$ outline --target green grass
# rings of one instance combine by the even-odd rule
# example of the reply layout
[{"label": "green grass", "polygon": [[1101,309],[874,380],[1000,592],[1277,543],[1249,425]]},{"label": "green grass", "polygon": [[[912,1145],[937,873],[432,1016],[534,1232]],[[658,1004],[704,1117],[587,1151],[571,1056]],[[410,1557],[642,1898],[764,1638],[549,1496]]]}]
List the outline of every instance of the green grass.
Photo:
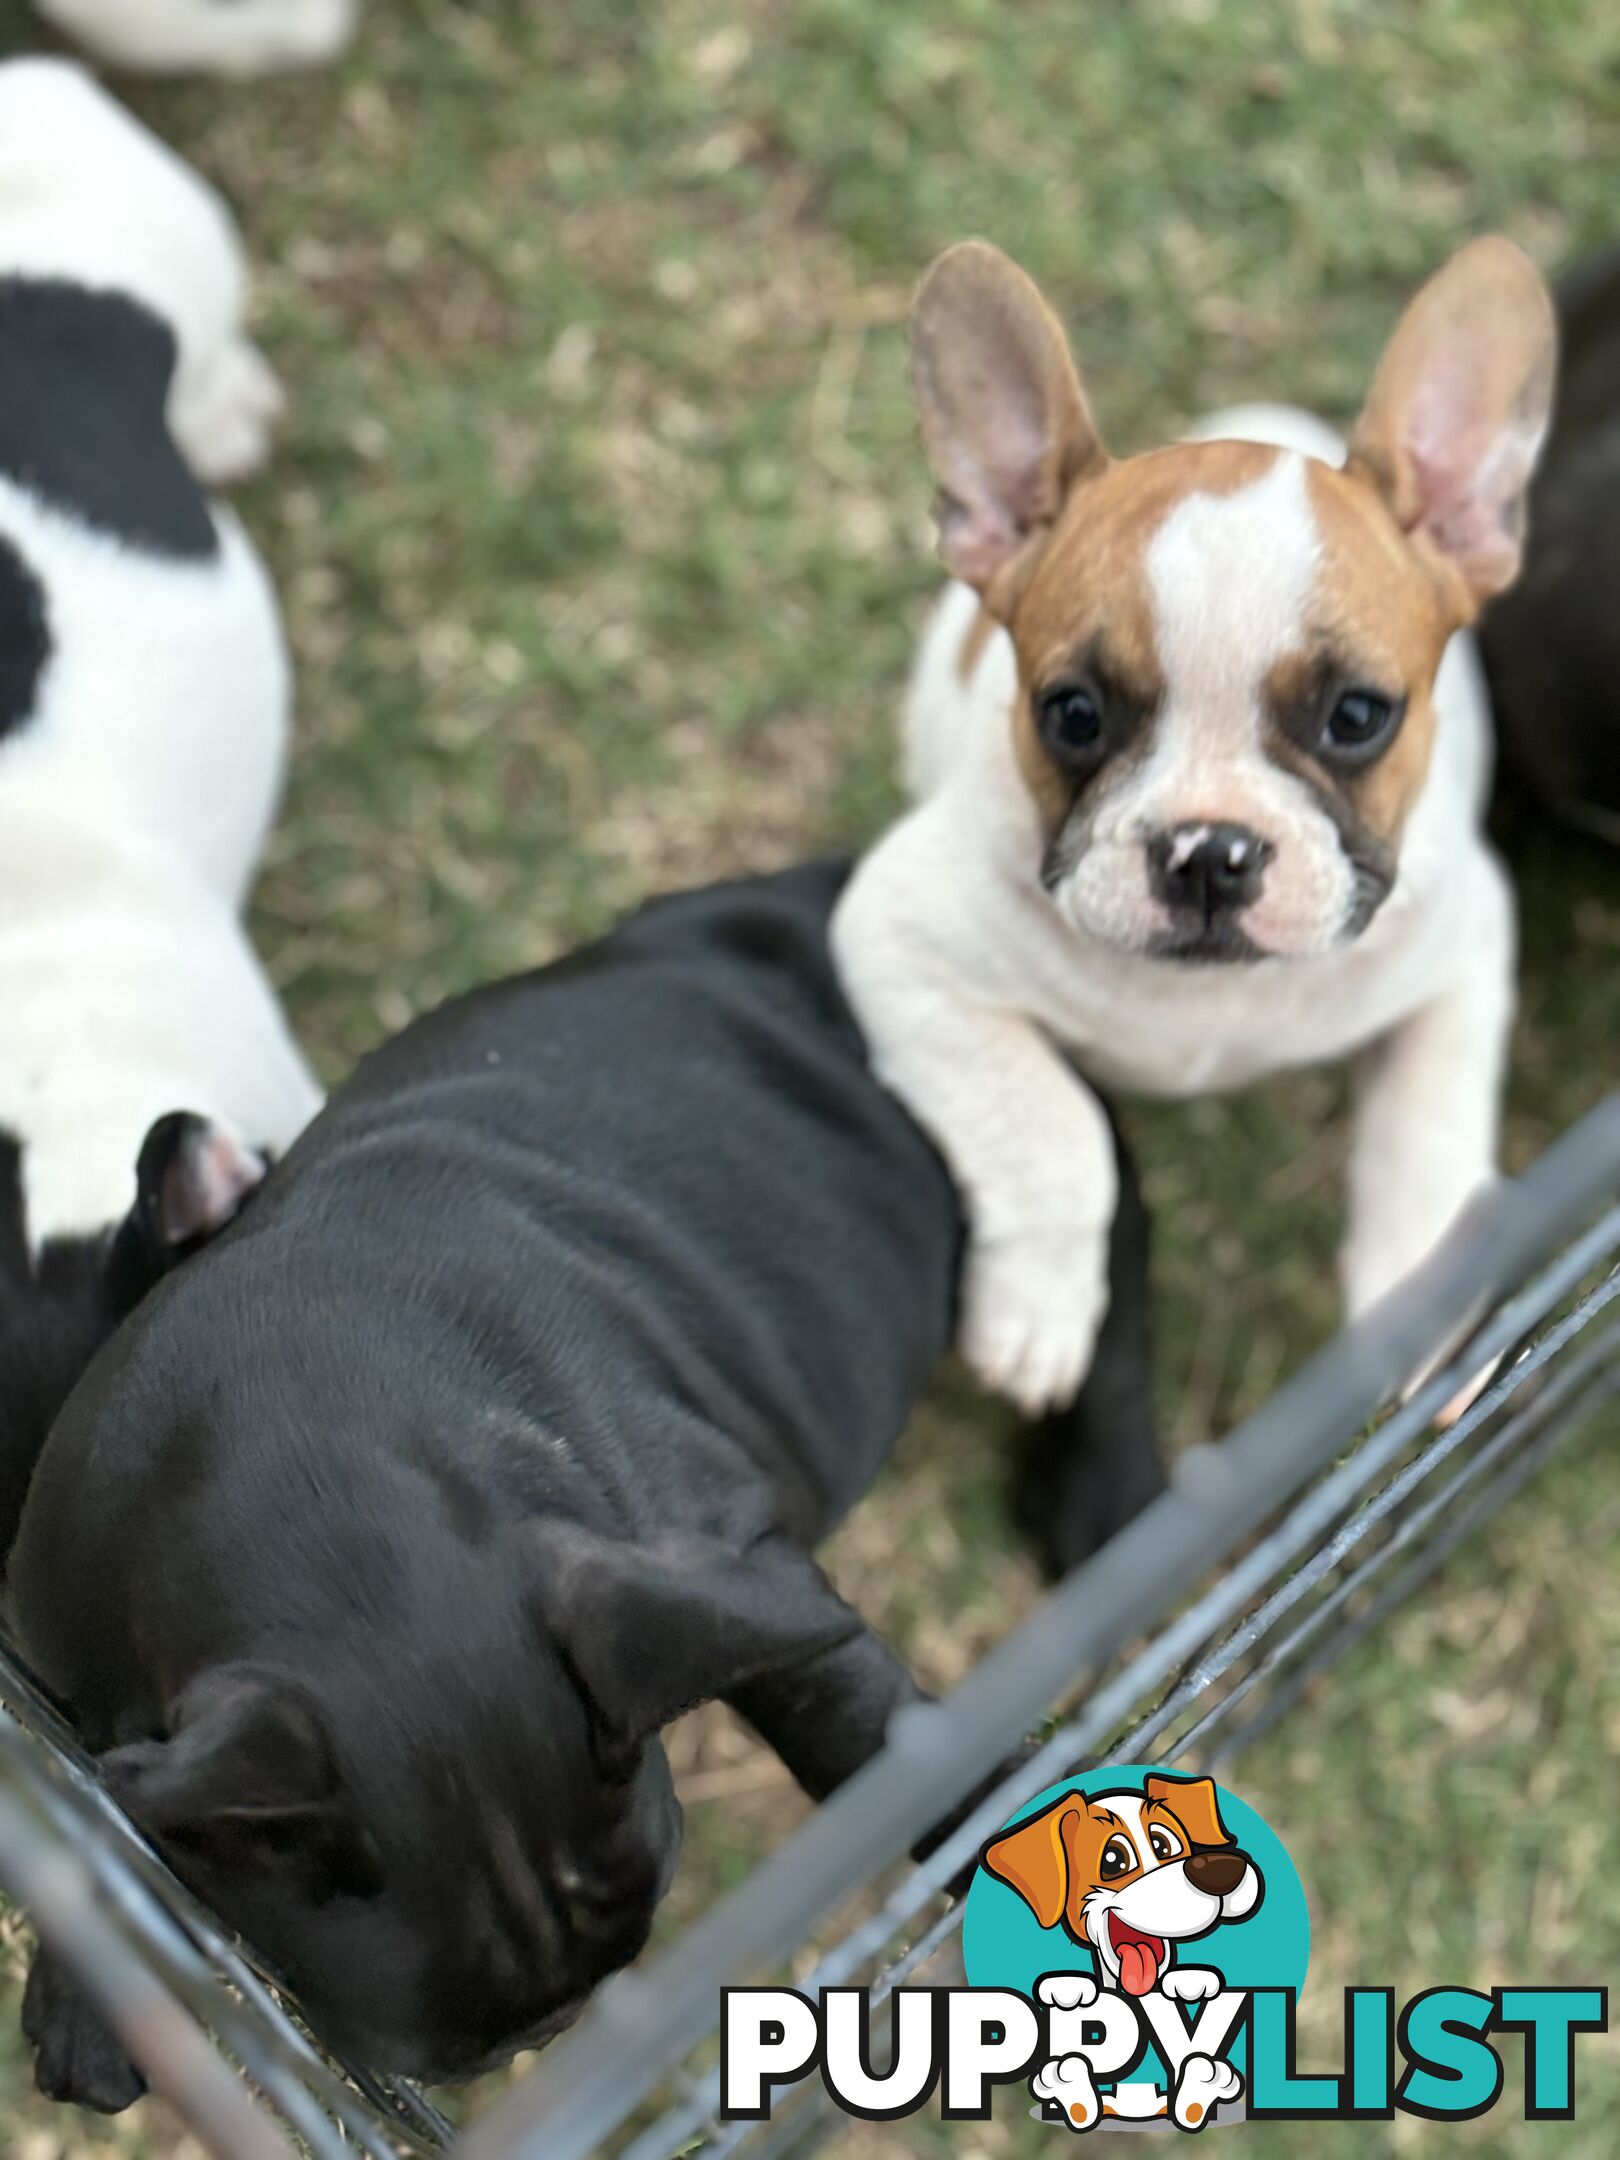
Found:
[{"label": "green grass", "polygon": [[[556,951],[649,890],[868,836],[890,810],[895,692],[935,570],[901,342],[908,290],[934,250],[969,231],[996,237],[1044,281],[1070,323],[1104,429],[1126,448],[1233,394],[1293,396],[1347,417],[1405,291],[1468,233],[1501,225],[1550,268],[1612,235],[1620,184],[1620,55],[1611,0],[1092,0],[733,0],[371,0],[364,39],[346,67],[310,82],[132,90],[133,103],[234,198],[258,268],[258,327],[293,397],[281,451],[241,507],[274,564],[301,664],[300,741],[286,817],[256,909],[261,942],[303,1033],[331,1077],[384,1030],[445,993]],[[1620,1830],[1612,1800],[1620,1724],[1620,1489],[1596,1441],[1556,1470],[1242,1769],[1241,1785],[1290,1839],[1317,1911],[1317,2004],[1347,1983],[1620,1977]],[[1138,1121],[1157,1210],[1166,1423],[1179,1442],[1228,1426],[1331,1329],[1343,1091],[1317,1077]],[[940,1392],[885,1485],[836,1546],[839,1578],[936,1683],[955,1677],[1036,1595],[1000,1508],[1000,1423],[956,1384]],[[1527,978],[1507,1145],[1521,1164],[1615,1079],[1620,1032],[1620,861],[1542,838],[1523,862]],[[694,1806],[676,1917],[735,1879],[796,1812],[774,1767],[713,1718],[676,1742]],[[1610,2153],[1620,2055],[1592,2046],[1582,2122],[1539,2132],[1497,2115],[1467,2134],[1405,2124],[1360,2132],[1359,2155]],[[0,2071],[0,2145],[19,2158],[180,2149],[157,2110],[107,2130],[28,2099],[8,2013]],[[852,2133],[849,2154],[1050,2152],[1010,2102],[995,2125]],[[1315,2153],[1308,2131],[1251,2131],[1259,2156]],[[10,45],[43,42],[15,3],[0,14]]]}]

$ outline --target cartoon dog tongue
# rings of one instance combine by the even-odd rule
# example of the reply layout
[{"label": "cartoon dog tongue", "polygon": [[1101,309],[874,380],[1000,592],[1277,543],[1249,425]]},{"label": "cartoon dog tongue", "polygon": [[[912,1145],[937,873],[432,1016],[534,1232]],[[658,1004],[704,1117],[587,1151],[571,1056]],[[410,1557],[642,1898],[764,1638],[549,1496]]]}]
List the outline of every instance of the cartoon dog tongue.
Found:
[{"label": "cartoon dog tongue", "polygon": [[1124,1991],[1134,1997],[1145,1996],[1154,1988],[1165,1953],[1165,1946],[1161,1940],[1132,1931],[1128,1934],[1116,1929],[1114,1945],[1120,1960],[1120,1984]]}]

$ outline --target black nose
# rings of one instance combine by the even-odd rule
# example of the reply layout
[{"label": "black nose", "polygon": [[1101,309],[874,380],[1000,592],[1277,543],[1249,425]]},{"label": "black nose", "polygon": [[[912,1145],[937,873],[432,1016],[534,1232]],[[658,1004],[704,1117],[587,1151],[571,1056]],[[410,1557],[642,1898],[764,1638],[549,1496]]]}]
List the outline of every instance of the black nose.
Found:
[{"label": "black nose", "polygon": [[1161,831],[1147,844],[1154,890],[1168,906],[1207,923],[1248,906],[1258,895],[1273,848],[1263,837],[1236,823],[1189,822]]},{"label": "black nose", "polygon": [[1223,1898],[1236,1891],[1250,1865],[1247,1856],[1237,1849],[1222,1849],[1217,1851],[1195,1852],[1184,1863],[1186,1874],[1196,1888],[1215,1898]]}]

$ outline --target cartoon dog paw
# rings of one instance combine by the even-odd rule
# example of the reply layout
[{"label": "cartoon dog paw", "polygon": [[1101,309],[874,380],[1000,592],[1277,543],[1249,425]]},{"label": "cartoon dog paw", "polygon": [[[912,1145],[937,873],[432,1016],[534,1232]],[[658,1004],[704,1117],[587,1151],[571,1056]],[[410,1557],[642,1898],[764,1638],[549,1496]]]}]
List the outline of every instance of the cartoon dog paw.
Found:
[{"label": "cartoon dog paw", "polygon": [[1224,1984],[1221,1975],[1209,1968],[1172,1968],[1165,1973],[1160,1983],[1160,1992],[1178,2002],[1191,2003],[1211,2000],[1221,1993]]},{"label": "cartoon dog paw", "polygon": [[1045,1975],[1038,1983],[1036,1992],[1039,2000],[1051,2008],[1066,2011],[1088,2008],[1098,2000],[1099,1986],[1094,1976],[1077,1972]]},{"label": "cartoon dog paw", "polygon": [[1027,1416],[1064,1408],[1074,1400],[1088,1368],[1107,1303],[1107,1238],[1052,1239],[1040,1236],[976,1238],[970,1246],[964,1276],[959,1348],[985,1387],[1012,1400]]},{"label": "cartoon dog paw", "polygon": [[1033,2097],[1061,2115],[1068,2127],[1077,2133],[1089,2130],[1100,2120],[1102,2111],[1091,2070],[1085,2058],[1077,2054],[1047,2062],[1032,2080],[1030,2088]]},{"label": "cartoon dog paw", "polygon": [[1202,2130],[1220,2103],[1238,2098],[1243,2089],[1243,2078],[1230,2063],[1201,2054],[1192,2054],[1186,2059],[1176,2083],[1170,2111],[1173,2120],[1179,2128],[1192,2132]]}]

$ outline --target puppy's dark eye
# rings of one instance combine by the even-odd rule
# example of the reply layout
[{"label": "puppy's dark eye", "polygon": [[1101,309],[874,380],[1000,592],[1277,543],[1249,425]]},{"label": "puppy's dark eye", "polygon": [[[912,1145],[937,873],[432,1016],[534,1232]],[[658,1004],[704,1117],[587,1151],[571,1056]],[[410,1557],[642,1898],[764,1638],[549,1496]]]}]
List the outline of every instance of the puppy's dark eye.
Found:
[{"label": "puppy's dark eye", "polygon": [[1338,763],[1354,763],[1371,757],[1383,748],[1398,727],[1405,705],[1373,689],[1358,687],[1343,691],[1333,704],[1325,725],[1323,748]]},{"label": "puppy's dark eye", "polygon": [[1100,701],[1094,692],[1080,683],[1055,686],[1041,695],[1038,707],[1039,732],[1044,746],[1059,765],[1077,765],[1089,762],[1100,746],[1103,732],[1103,716]]},{"label": "puppy's dark eye", "polygon": [[1126,1840],[1116,1837],[1110,1840],[1102,1854],[1099,1873],[1104,1883],[1132,1871],[1137,1867],[1137,1858],[1134,1850]]}]

